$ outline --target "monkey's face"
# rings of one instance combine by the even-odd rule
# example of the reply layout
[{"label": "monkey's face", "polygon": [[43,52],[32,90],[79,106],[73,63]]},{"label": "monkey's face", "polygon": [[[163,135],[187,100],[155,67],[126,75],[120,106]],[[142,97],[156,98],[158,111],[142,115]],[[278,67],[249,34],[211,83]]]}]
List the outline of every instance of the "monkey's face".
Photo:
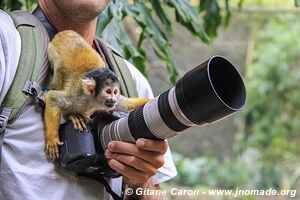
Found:
[{"label": "monkey's face", "polygon": [[104,100],[104,106],[106,106],[109,110],[114,109],[115,106],[117,102],[117,100],[120,95],[120,90],[118,82],[113,83],[110,81],[109,81],[110,83],[109,84],[105,84],[104,88],[102,90],[100,94],[99,92],[99,97],[97,98],[101,98],[98,100]]},{"label": "monkey's face", "polygon": [[96,69],[88,72],[85,77],[84,79],[81,79],[82,83],[83,92],[90,97],[92,102],[91,106],[93,106],[95,110],[102,111],[109,111],[114,109],[117,102],[117,100],[120,95],[120,87],[118,79],[116,75],[110,70],[106,68],[98,68]]}]

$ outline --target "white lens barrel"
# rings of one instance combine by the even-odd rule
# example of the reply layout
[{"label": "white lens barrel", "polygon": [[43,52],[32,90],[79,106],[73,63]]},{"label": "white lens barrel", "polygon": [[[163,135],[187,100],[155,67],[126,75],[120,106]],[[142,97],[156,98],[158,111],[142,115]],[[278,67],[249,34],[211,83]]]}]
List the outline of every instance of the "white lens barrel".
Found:
[{"label": "white lens barrel", "polygon": [[164,122],[159,112],[158,105],[158,101],[159,97],[156,97],[145,105],[143,110],[143,114],[146,124],[148,128],[151,132],[154,135],[158,138],[160,139],[164,139],[172,137],[178,134],[168,127]]},{"label": "white lens barrel", "polygon": [[183,124],[187,126],[194,126],[195,124],[187,118],[185,114],[183,113],[178,104],[175,92],[175,87],[173,87],[169,92],[168,96],[168,100],[172,111],[176,118]]}]

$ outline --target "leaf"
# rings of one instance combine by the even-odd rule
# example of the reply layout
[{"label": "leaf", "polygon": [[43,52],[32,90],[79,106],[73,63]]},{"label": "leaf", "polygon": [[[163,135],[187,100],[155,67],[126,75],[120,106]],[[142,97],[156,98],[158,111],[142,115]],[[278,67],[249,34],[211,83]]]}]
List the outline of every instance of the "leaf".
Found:
[{"label": "leaf", "polygon": [[164,33],[159,27],[152,17],[150,9],[143,3],[144,2],[139,1],[135,4],[140,11],[142,15],[142,18],[140,15],[140,17],[136,19],[137,23],[141,25],[145,25],[147,26],[143,28],[144,30],[144,34],[149,36],[152,37],[158,47],[162,49],[167,48],[168,48],[169,44],[168,44],[166,35]]},{"label": "leaf", "polygon": [[31,11],[35,8],[34,7],[32,7],[37,5],[37,0],[25,0],[26,9],[27,11]]},{"label": "leaf", "polygon": [[126,52],[126,58],[131,60],[136,68],[138,68],[141,73],[145,76],[148,77],[147,68],[147,63],[145,51],[144,49],[137,49],[133,46],[129,40],[125,41],[126,40],[119,40],[121,46]]},{"label": "leaf", "polygon": [[103,11],[101,13],[98,18],[97,24],[97,28],[96,33],[97,35],[101,35],[104,30],[106,27],[111,21],[113,17],[112,13],[111,12],[111,5]]},{"label": "leaf", "polygon": [[229,0],[225,0],[226,9],[226,13],[224,23],[224,24],[226,28],[229,24],[229,23],[231,16],[231,12],[229,4]]},{"label": "leaf", "polygon": [[[173,84],[175,85],[178,74],[174,63],[172,59],[171,58],[171,53],[170,48],[169,50],[170,45],[165,34],[164,33],[159,27],[154,20],[151,15],[151,10],[142,2],[144,1],[137,1],[135,4],[139,10],[143,13],[143,17],[141,18],[137,18],[137,23],[140,24],[144,24],[148,27],[143,29],[143,33],[144,34],[149,37],[152,38],[155,44],[158,48],[161,53],[162,53],[160,57],[162,60],[166,62],[167,67],[168,71],[170,74],[170,79]],[[141,40],[143,40],[143,34],[142,37]],[[140,41],[139,44],[141,43]]]},{"label": "leaf", "polygon": [[177,22],[178,22],[188,29],[192,34],[200,38],[203,42],[207,43],[211,42],[209,37],[205,32],[202,25],[200,20],[196,11],[190,4],[187,0],[166,0],[167,4],[171,7],[175,8],[175,14]]},{"label": "leaf", "polygon": [[166,62],[167,66],[166,66],[168,71],[170,75],[170,80],[172,84],[175,84],[177,80],[178,74],[177,70],[174,63],[170,57],[168,56],[169,52],[158,52],[160,51],[154,48],[154,52],[158,58],[159,57],[162,60]]},{"label": "leaf", "polygon": [[101,33],[99,36],[101,36],[103,40],[104,40],[116,48],[121,52],[122,52],[126,59],[131,60],[136,67],[147,77],[146,62],[147,64],[146,55],[143,49],[136,49],[128,37],[122,25],[122,24],[119,23],[117,19],[113,18],[110,22]]},{"label": "leaf", "polygon": [[[112,2],[108,10],[98,21],[99,25],[97,32],[99,34],[108,26],[113,34],[109,34],[109,38],[114,36],[119,39],[113,41],[112,40],[113,44],[117,45],[121,48],[127,59],[130,59],[143,74],[147,76],[146,65],[146,53],[142,47],[143,41],[147,38],[151,39],[162,54],[167,65],[167,68],[171,76],[171,80],[174,84],[177,77],[177,72],[174,63],[171,58],[170,45],[165,34],[156,23],[151,14],[152,10],[146,5],[145,1],[136,0],[133,5],[127,2],[129,1],[112,1]],[[123,26],[117,22],[121,20],[120,16],[119,11],[114,11],[120,9],[122,6],[122,17],[131,16],[142,29],[143,30],[138,42],[138,48],[134,47],[128,38],[121,35],[126,35],[124,31],[116,26]],[[101,20],[105,22],[110,21],[114,23],[114,29],[112,26],[105,24],[101,24]],[[114,17],[114,15],[118,15],[118,17]],[[117,34],[114,32],[119,32]],[[119,33],[124,32],[124,34]]]},{"label": "leaf", "polygon": [[170,21],[167,17],[163,9],[162,10],[161,2],[158,0],[151,0],[153,8],[160,20],[167,30],[167,31],[172,32],[171,22]]},{"label": "leaf", "polygon": [[167,0],[166,2],[172,7],[174,7],[176,11],[181,17],[183,20],[183,21],[191,23],[192,22],[199,22],[198,14],[197,13],[193,7],[191,6],[187,0]]},{"label": "leaf", "polygon": [[177,22],[181,23],[182,25],[188,29],[191,33],[192,34],[198,37],[205,43],[209,43],[211,40],[209,36],[208,36],[204,30],[205,29],[195,27],[193,24],[185,22],[177,12],[176,13],[176,18]]},{"label": "leaf", "polygon": [[205,31],[208,35],[212,37],[216,37],[217,35],[217,29],[221,23],[222,18],[220,12],[220,8],[218,4],[217,0],[201,0],[200,5],[200,12],[203,12],[204,14],[204,27]]},{"label": "leaf", "polygon": [[177,70],[173,61],[171,59],[168,63],[167,61],[167,67],[169,74],[170,72],[170,77],[171,83],[175,85],[177,80],[178,74]]},{"label": "leaf", "polygon": [[0,9],[4,9],[4,4],[5,6],[4,0],[0,0]]},{"label": "leaf", "polygon": [[122,20],[124,16],[123,12],[124,8],[124,6],[125,6],[127,5],[122,2],[124,1],[120,1],[118,0],[116,1],[112,1],[114,2],[110,4],[110,11],[113,17],[120,21],[121,20]]},{"label": "leaf", "polygon": [[239,0],[238,6],[239,10],[241,10],[244,2],[244,0]]},{"label": "leaf", "polygon": [[23,4],[21,1],[17,0],[11,0],[10,3],[10,9],[11,11],[16,10],[20,10],[22,8]]},{"label": "leaf", "polygon": [[130,44],[123,43],[123,48],[127,49],[128,54],[130,57],[135,67],[138,68],[141,73],[146,77],[148,77],[147,68],[147,62],[146,57],[142,54],[140,52],[141,51],[145,51],[140,49],[140,51],[136,49]]}]

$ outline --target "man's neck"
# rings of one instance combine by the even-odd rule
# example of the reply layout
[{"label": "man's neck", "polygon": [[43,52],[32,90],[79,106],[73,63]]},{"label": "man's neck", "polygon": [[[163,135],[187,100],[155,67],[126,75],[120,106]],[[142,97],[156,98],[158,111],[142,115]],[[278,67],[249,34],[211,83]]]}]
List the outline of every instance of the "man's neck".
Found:
[{"label": "man's neck", "polygon": [[95,36],[97,22],[97,18],[94,19],[87,22],[75,21],[71,19],[66,17],[56,6],[54,3],[47,3],[50,1],[40,1],[40,6],[43,11],[48,19],[58,32],[60,31],[67,30],[73,30],[77,32],[91,45],[93,45],[94,36]]}]

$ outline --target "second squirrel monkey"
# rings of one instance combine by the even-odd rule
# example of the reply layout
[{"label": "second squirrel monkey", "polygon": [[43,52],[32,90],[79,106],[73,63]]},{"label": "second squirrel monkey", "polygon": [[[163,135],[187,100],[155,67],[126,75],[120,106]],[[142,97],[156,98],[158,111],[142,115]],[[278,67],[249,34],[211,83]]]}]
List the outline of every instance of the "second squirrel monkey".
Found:
[{"label": "second squirrel monkey", "polygon": [[61,116],[71,120],[75,128],[81,130],[86,129],[86,119],[96,111],[110,111],[119,108],[130,111],[149,101],[151,99],[133,98],[128,98],[121,95],[117,76],[113,72],[106,68],[104,63],[100,55],[77,33],[73,31],[62,31],[55,36],[48,47],[48,54],[50,63],[53,70],[53,75],[51,85],[51,90],[45,95],[45,111],[44,115],[46,136],[46,146],[45,151],[49,160],[56,160],[59,156],[58,145],[64,144],[59,139],[58,134]]}]

